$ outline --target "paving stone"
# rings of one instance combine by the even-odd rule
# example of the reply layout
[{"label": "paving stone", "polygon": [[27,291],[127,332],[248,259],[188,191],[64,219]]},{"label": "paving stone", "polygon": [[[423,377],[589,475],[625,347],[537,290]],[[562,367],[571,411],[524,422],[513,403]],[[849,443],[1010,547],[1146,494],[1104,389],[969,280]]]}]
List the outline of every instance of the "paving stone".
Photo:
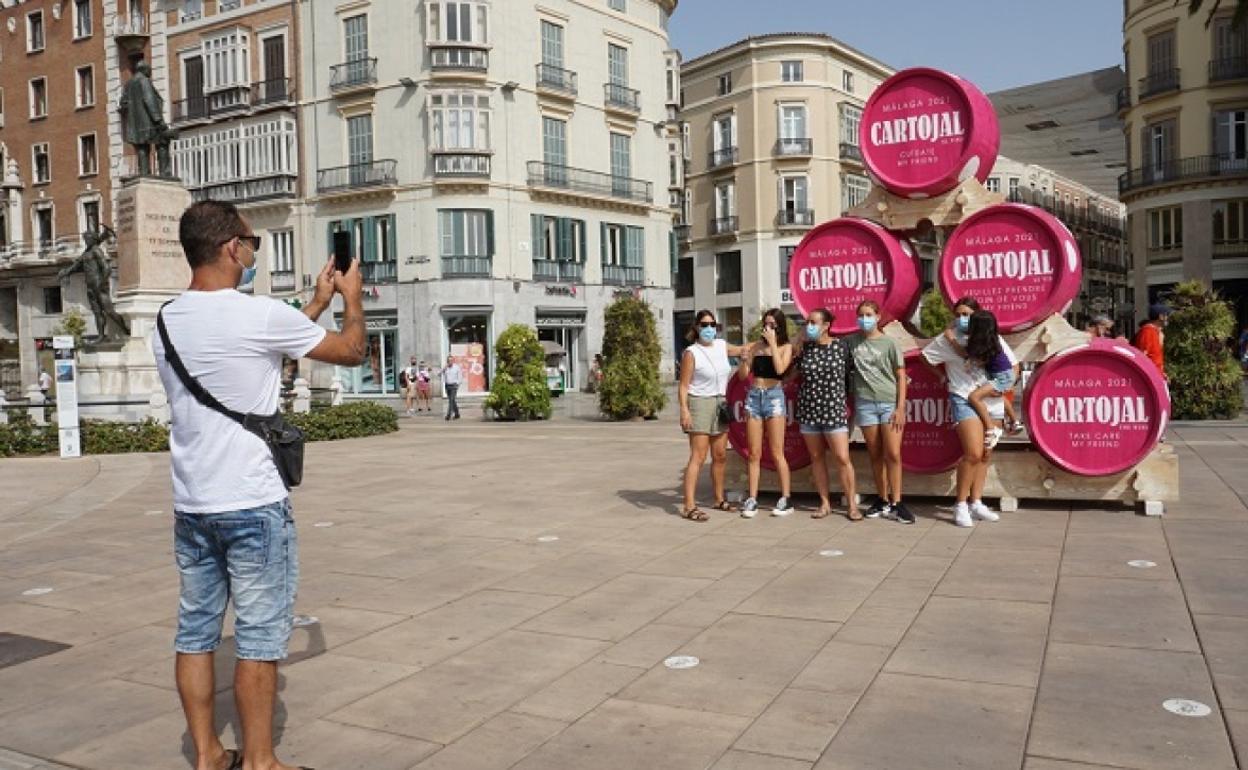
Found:
[{"label": "paving stone", "polygon": [[1069,576],[1059,582],[1050,635],[1052,640],[1075,643],[1199,652],[1199,648],[1182,592],[1177,582]]},{"label": "paving stone", "polygon": [[[868,690],[815,766],[819,770],[894,770],[898,768],[979,768],[990,770],[1021,766],[1034,690],[1026,688],[882,673]],[[898,725],[906,726],[900,735]]]},{"label": "paving stone", "polygon": [[484,768],[509,768],[529,753],[562,731],[567,725],[563,722],[530,715],[505,712],[491,719],[419,764],[411,770],[480,770]]},{"label": "paving stone", "polygon": [[710,580],[650,575],[630,575],[622,576],[540,615],[522,625],[521,629],[547,633],[578,636],[618,642],[709,584]]},{"label": "paving stone", "polygon": [[1236,753],[1242,762],[1243,758],[1248,757],[1248,711],[1227,709],[1224,713],[1235,748]]},{"label": "paving stone", "polygon": [[510,631],[362,699],[330,715],[331,720],[445,744],[454,741],[487,719],[501,712],[530,693],[537,691],[603,650],[607,643],[586,639]]},{"label": "paving stone", "polygon": [[1176,561],[1176,567],[1189,605],[1193,613],[1248,617],[1248,592],[1242,589],[1248,577],[1248,563],[1241,559],[1187,559]]},{"label": "paving stone", "polygon": [[[1208,615],[1195,615],[1194,617],[1202,649],[1212,674],[1218,696],[1224,708],[1248,711],[1248,654],[1248,618]],[[1242,756],[1248,760],[1248,754]]]},{"label": "paving stone", "polygon": [[638,768],[662,768],[666,770],[699,770],[712,764],[751,722],[748,718],[612,698],[515,765],[515,770],[553,770],[557,768],[592,768],[596,770],[634,770]]},{"label": "paving stone", "polygon": [[441,749],[439,744],[323,720],[298,721],[284,732],[277,750],[279,757],[289,764],[331,768],[335,770],[408,770],[415,763]]},{"label": "paving stone", "polygon": [[686,577],[718,579],[733,571],[762,551],[763,546],[746,538],[739,538],[710,534],[679,547],[635,570],[640,573]]},{"label": "paving stone", "polygon": [[702,629],[697,627],[669,625],[657,622],[642,628],[630,636],[610,647],[601,654],[598,659],[615,665],[649,668],[659,663],[681,646],[697,635]]},{"label": "paving stone", "polygon": [[512,711],[543,717],[568,723],[574,722],[645,673],[645,669],[618,665],[595,660],[584,664],[512,707]]},{"label": "paving stone", "polygon": [[[1210,770],[1234,767],[1230,746],[1202,658],[1191,653],[1078,645],[1053,642],[1049,645],[1028,746],[1029,753],[1046,757],[1145,769],[1187,766]],[[1161,706],[1169,698],[1187,698],[1207,704],[1215,710],[1209,718],[1194,718],[1172,714]]]},{"label": "paving stone", "polygon": [[747,716],[758,716],[835,633],[835,625],[811,621],[732,614],[726,617],[679,649],[679,654],[696,656],[701,662],[697,667],[683,670],[670,670],[662,666],[655,667],[620,694],[623,699]]},{"label": "paving stone", "polygon": [[889,648],[860,644],[853,644],[840,641],[839,634],[821,649],[792,682],[792,688],[821,691],[836,695],[858,697],[867,689],[891,653]]},{"label": "paving stone", "polygon": [[877,645],[889,648],[895,647],[901,640],[919,613],[918,608],[874,607],[863,607],[856,610],[835,634],[836,641],[841,642],[868,645]]},{"label": "paving stone", "polygon": [[1248,514],[1232,521],[1165,521],[1164,527],[1170,547],[1177,560],[1236,559],[1248,559]]},{"label": "paving stone", "polygon": [[587,592],[649,561],[649,554],[617,552],[602,547],[590,547],[567,555],[501,581],[495,586],[510,591],[523,591],[571,597]]},{"label": "paving stone", "polygon": [[142,685],[114,680],[108,680],[88,684],[70,691],[62,691],[38,709],[25,709],[5,715],[0,721],[0,745],[41,756],[53,758],[83,744],[153,718],[173,706],[168,693]]},{"label": "paving stone", "polygon": [[1051,603],[1061,552],[1044,549],[1015,550],[999,549],[975,549],[962,552],[935,590],[936,595]]},{"label": "paving stone", "polygon": [[790,688],[782,692],[767,708],[734,745],[735,749],[812,761],[817,759],[834,736],[857,701],[857,696],[835,695],[823,692]]},{"label": "paving stone", "polygon": [[657,619],[658,623],[707,628],[780,575],[788,567],[776,566],[769,567],[747,566],[738,569],[700,590],[693,596],[677,605]]},{"label": "paving stone", "polygon": [[1121,769],[1103,765],[1098,765],[1027,756],[1024,762],[1023,770],[1121,770]]},{"label": "paving stone", "polygon": [[933,597],[922,611],[883,669],[890,672],[999,684],[1034,687],[1039,679],[1049,615],[1048,606],[1033,603],[946,597]]},{"label": "paving stone", "polygon": [[812,763],[799,760],[741,751],[734,750],[727,752],[710,770],[808,770],[812,767]]}]

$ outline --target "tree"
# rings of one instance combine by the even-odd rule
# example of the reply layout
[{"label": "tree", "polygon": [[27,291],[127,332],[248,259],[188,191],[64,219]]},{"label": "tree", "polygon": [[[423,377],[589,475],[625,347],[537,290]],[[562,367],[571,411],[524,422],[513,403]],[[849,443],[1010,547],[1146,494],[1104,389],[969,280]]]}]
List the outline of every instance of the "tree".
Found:
[{"label": "tree", "polygon": [[548,419],[552,413],[551,397],[546,380],[543,349],[534,330],[522,324],[511,324],[499,337],[495,345],[496,367],[490,392],[485,401],[485,408],[493,412],[496,419],[513,420]]},{"label": "tree", "polygon": [[[1235,0],[1235,10],[1232,25],[1240,28],[1248,18],[1248,0]],[[1232,0],[1213,0],[1209,4],[1209,11],[1205,23],[1206,27],[1210,25],[1214,17],[1224,2],[1229,6]],[[1189,15],[1195,15],[1205,6],[1206,0],[1187,0]],[[1176,4],[1182,0],[1176,0]]]},{"label": "tree", "polygon": [[1243,397],[1241,389],[1242,371],[1226,342],[1235,334],[1235,316],[1231,305],[1197,280],[1176,284],[1166,299],[1172,310],[1164,334],[1164,352],[1174,419],[1228,419],[1238,417],[1243,407]]},{"label": "tree", "polygon": [[70,307],[62,316],[61,322],[54,328],[53,333],[57,335],[73,336],[75,348],[81,349],[83,345],[83,339],[87,329],[87,323],[81,312],[75,307]]},{"label": "tree", "polygon": [[612,303],[605,311],[603,349],[604,362],[602,383],[598,393],[600,410],[610,418],[619,420],[655,416],[666,405],[666,396],[659,378],[659,368],[662,354],[654,316],[649,304],[639,298],[623,297]]},{"label": "tree", "polygon": [[923,294],[921,301],[920,322],[920,332],[926,337],[935,337],[947,328],[953,319],[953,314],[940,291],[933,287]]}]

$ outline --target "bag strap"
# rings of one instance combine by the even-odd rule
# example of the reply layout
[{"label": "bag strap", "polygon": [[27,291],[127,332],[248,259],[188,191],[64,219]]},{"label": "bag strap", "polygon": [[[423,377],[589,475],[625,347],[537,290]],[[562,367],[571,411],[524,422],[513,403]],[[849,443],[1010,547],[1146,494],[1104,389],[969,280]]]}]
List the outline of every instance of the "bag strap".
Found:
[{"label": "bag strap", "polygon": [[207,391],[198,380],[188,372],[176,350],[171,343],[163,317],[163,310],[172,300],[163,304],[157,315],[157,327],[165,354],[165,358],[179,378],[183,385],[202,405],[223,415],[246,427],[244,414],[226,407]]}]

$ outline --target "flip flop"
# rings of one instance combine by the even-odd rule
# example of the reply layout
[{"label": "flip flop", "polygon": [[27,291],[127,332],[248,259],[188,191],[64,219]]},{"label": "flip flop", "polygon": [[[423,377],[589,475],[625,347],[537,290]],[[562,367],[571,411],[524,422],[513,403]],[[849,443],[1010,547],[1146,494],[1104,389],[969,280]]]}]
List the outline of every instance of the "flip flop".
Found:
[{"label": "flip flop", "polygon": [[831,507],[822,507],[817,511],[812,513],[811,516],[812,519],[820,519],[825,518],[831,515],[832,511]]},{"label": "flip flop", "polygon": [[713,505],[712,508],[719,511],[730,512],[735,510],[732,504],[725,500],[720,500]]},{"label": "flip flop", "polygon": [[709,518],[708,514],[699,508],[695,507],[682,512],[682,517],[689,520],[697,522],[706,522]]}]

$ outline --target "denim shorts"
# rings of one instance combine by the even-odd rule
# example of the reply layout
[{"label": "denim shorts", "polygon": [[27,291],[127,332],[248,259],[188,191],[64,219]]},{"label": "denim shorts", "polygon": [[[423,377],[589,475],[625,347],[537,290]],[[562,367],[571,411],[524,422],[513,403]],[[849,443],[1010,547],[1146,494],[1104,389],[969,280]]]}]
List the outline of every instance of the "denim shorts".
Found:
[{"label": "denim shorts", "polygon": [[214,514],[192,514],[175,511],[175,555],[180,577],[181,590],[175,651],[189,654],[213,652],[220,643],[227,602],[232,596],[236,618],[234,627],[236,652],[238,659],[268,661],[285,659],[291,630],[298,575],[297,539],[289,499],[258,508]]},{"label": "denim shorts", "polygon": [[889,401],[877,401],[859,397],[855,397],[854,407],[855,411],[855,420],[860,427],[868,427],[888,424],[896,408],[895,402]]},{"label": "denim shorts", "polygon": [[1011,368],[997,373],[990,376],[990,383],[993,387],[996,393],[1003,394],[1013,386],[1015,382],[1014,370]]},{"label": "denim shorts", "polygon": [[782,418],[787,416],[786,407],[786,399],[783,386],[777,385],[770,388],[754,387],[750,389],[745,402],[745,408],[749,417],[757,419]]},{"label": "denim shorts", "polygon": [[804,435],[822,435],[838,433],[848,433],[848,426],[844,424],[812,424],[802,423],[800,426],[800,432]]}]

